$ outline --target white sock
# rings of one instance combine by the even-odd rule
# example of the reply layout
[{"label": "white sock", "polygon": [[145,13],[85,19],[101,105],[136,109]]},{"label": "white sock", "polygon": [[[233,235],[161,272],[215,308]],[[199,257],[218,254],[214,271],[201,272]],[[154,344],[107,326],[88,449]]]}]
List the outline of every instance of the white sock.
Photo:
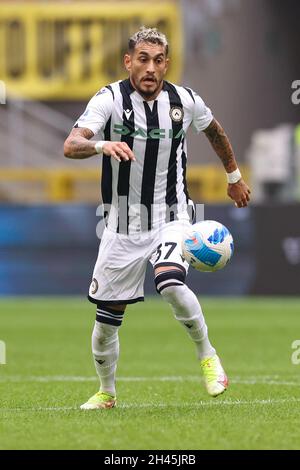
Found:
[{"label": "white sock", "polygon": [[119,343],[118,330],[119,326],[103,323],[95,321],[95,323],[92,335],[92,349],[96,370],[100,380],[100,391],[109,393],[114,396],[116,395],[115,382],[117,363],[119,355]]},{"label": "white sock", "polygon": [[208,330],[202,311],[201,307],[195,294],[184,284],[182,285],[176,285],[167,287],[162,290],[161,294],[166,301],[172,306],[176,319],[182,324],[195,344],[198,359],[201,360],[207,357],[212,357],[216,352],[216,351],[211,344],[208,337]]}]

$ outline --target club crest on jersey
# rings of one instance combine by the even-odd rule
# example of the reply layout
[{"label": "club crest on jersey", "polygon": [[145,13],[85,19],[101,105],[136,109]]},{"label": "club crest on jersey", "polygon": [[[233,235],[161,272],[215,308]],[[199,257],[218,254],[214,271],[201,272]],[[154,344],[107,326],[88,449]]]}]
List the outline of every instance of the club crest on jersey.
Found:
[{"label": "club crest on jersey", "polygon": [[91,293],[91,294],[95,294],[97,292],[98,288],[98,281],[94,278],[93,277],[92,282],[90,287]]},{"label": "club crest on jersey", "polygon": [[175,106],[170,109],[170,118],[175,122],[181,122],[183,119],[184,113],[182,108],[177,106]]}]

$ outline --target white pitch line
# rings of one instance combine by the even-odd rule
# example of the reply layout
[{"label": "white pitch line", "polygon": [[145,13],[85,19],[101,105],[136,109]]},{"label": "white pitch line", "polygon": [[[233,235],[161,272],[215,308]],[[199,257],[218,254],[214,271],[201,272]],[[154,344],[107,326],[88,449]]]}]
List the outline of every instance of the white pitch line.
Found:
[{"label": "white pitch line", "polygon": [[1,408],[0,406],[0,411],[13,412],[36,412],[43,411],[41,412],[48,411],[64,411],[77,410],[79,409],[79,405],[78,407],[49,407],[25,408]]},{"label": "white pitch line", "polygon": [[[252,400],[224,400],[200,401],[196,403],[124,403],[117,406],[118,409],[142,409],[149,408],[156,409],[183,408],[200,409],[204,407],[226,407],[230,406],[265,405],[275,405],[287,403],[300,403],[300,398],[291,397],[291,398]],[[13,412],[32,412],[65,411],[80,411],[81,413],[85,413],[89,411],[96,411],[94,410],[80,410],[79,406],[77,407],[53,407],[21,408],[0,408],[0,411]],[[99,412],[109,412],[106,410],[96,410]]]},{"label": "white pitch line", "polygon": [[[0,377],[0,382],[20,382],[24,383],[33,382],[96,382],[99,380],[96,376],[24,376],[10,376],[4,377]],[[230,378],[230,384],[258,385],[259,384],[270,385],[300,386],[300,381],[286,380],[280,380],[280,376],[251,376],[245,379],[238,376]],[[169,376],[147,377],[127,377],[118,377],[117,382],[201,382],[202,378],[199,376]]]},{"label": "white pitch line", "polygon": [[125,403],[120,405],[119,408],[133,408],[136,406],[140,408],[153,407],[166,408],[170,407],[187,408],[201,408],[205,406],[225,406],[248,405],[268,405],[288,403],[292,403],[300,402],[300,398],[291,397],[286,399],[270,399],[258,400],[260,399],[252,400],[224,400],[220,401],[216,400],[212,401],[200,401],[196,403],[181,403],[159,404],[145,403],[134,405],[136,404],[127,404]]},{"label": "white pitch line", "polygon": [[236,384],[255,385],[259,384],[264,385],[275,385],[282,386],[280,385],[293,386],[300,386],[300,381],[286,381],[267,379],[263,378],[251,379],[236,379],[232,378],[232,379],[228,381],[232,384]]}]

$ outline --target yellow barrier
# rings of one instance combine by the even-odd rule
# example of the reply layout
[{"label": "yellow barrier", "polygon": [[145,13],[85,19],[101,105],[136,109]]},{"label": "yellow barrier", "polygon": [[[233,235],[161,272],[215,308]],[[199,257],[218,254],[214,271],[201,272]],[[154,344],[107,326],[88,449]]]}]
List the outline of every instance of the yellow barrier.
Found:
[{"label": "yellow barrier", "polygon": [[[227,179],[224,170],[221,166],[207,165],[200,166],[200,165],[191,166],[187,167],[187,182],[189,193],[192,199],[198,202],[206,202],[213,203],[228,202],[230,201],[227,196]],[[239,165],[241,171],[244,179],[248,184],[250,177],[249,170],[247,166]]]},{"label": "yellow barrier", "polygon": [[179,80],[182,63],[182,38],[180,14],[177,3],[169,1],[147,4],[140,2],[85,2],[72,4],[60,3],[43,4],[39,3],[20,4],[16,3],[1,3],[0,12],[0,77],[6,84],[8,93],[34,99],[86,99],[95,93],[100,87],[124,77],[123,56],[127,48],[128,39],[141,25],[156,26],[167,35],[170,43],[172,58],[167,78],[174,82]]},{"label": "yellow barrier", "polygon": [[[66,203],[71,202],[94,203],[98,203],[100,199],[100,170],[96,169],[75,169],[56,170],[30,169],[0,169],[0,202],[4,200],[9,201],[31,203]],[[187,182],[190,195],[195,202],[212,203],[229,202],[226,192],[227,186],[224,170],[220,167],[216,167],[212,165],[207,165],[203,166],[190,166],[187,171]],[[246,166],[241,169],[246,180],[248,180],[249,172]],[[7,187],[13,190],[11,192],[7,191]]]}]

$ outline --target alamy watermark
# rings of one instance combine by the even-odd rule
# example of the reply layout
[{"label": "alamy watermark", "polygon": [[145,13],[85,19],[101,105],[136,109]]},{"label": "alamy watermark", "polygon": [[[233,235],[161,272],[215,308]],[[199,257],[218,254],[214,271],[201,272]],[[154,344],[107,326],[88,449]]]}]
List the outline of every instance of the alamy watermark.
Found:
[{"label": "alamy watermark", "polygon": [[294,80],[292,83],[291,88],[296,91],[294,91],[291,96],[291,100],[294,105],[299,105],[300,103],[300,80]]},{"label": "alamy watermark", "polygon": [[0,104],[6,104],[6,87],[5,82],[0,80]]},{"label": "alamy watermark", "polygon": [[0,340],[0,365],[2,365],[6,364],[6,343],[4,341]]},{"label": "alamy watermark", "polygon": [[184,229],[185,224],[199,222],[204,220],[204,204],[193,204],[191,201],[185,204],[180,204],[176,203],[169,205],[165,203],[151,204],[130,204],[127,196],[119,196],[116,203],[108,204],[105,203],[98,206],[96,213],[100,220],[96,228],[97,237],[101,240],[105,227],[108,225],[116,230],[120,234],[136,237],[140,234],[149,233],[154,230],[159,232],[167,224],[174,221],[181,222]]},{"label": "alamy watermark", "polygon": [[292,364],[297,365],[299,365],[300,363],[300,340],[294,340],[291,345],[291,348],[296,350],[292,353],[291,358],[291,360]]}]

